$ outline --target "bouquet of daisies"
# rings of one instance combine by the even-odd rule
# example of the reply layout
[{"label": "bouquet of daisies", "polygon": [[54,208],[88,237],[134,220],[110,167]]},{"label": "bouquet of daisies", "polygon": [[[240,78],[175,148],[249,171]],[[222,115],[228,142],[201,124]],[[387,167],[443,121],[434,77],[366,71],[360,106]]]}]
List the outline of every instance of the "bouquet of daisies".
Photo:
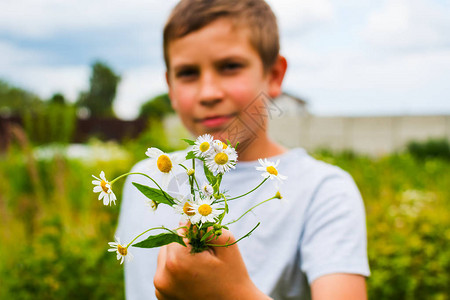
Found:
[{"label": "bouquet of daisies", "polygon": [[[145,177],[153,183],[153,187],[133,182],[134,186],[144,195],[148,198],[148,202],[154,211],[160,205],[167,205],[171,207],[183,218],[188,221],[185,225],[178,228],[170,229],[163,226],[148,229],[137,236],[127,244],[122,244],[116,236],[115,242],[108,243],[111,247],[110,252],[116,252],[118,260],[122,261],[133,258],[127,249],[131,246],[145,248],[151,248],[158,247],[175,242],[185,246],[190,245],[192,253],[202,252],[210,247],[225,247],[233,244],[248,236],[258,227],[259,223],[245,235],[234,242],[221,245],[211,244],[211,240],[216,238],[222,234],[222,229],[237,221],[258,206],[273,199],[281,199],[280,191],[276,191],[272,197],[256,204],[236,219],[228,222],[224,221],[229,210],[228,201],[235,200],[250,194],[257,189],[269,179],[279,182],[285,180],[286,176],[279,174],[277,168],[279,161],[275,163],[265,160],[259,159],[260,166],[256,167],[256,171],[260,171],[263,178],[261,183],[246,193],[238,196],[232,197],[222,191],[220,186],[224,174],[235,168],[238,156],[236,150],[237,145],[233,146],[228,142],[226,144],[219,140],[215,140],[210,134],[199,136],[195,141],[184,139],[191,147],[187,155],[182,157],[164,152],[156,148],[150,148],[146,151],[146,155],[151,158],[153,171],[160,173],[160,182],[155,181],[151,176],[143,173],[127,173],[119,176],[111,181],[107,180],[103,171],[92,182],[95,186],[93,191],[100,193],[98,199],[103,201],[104,205],[115,204],[116,197],[112,189],[113,183],[123,177],[133,174],[137,174]],[[190,188],[190,194],[174,196],[165,191],[168,182],[174,175],[175,168],[183,168],[188,180]],[[199,160],[202,164],[205,177],[202,185],[199,185],[198,174],[195,169],[195,160]],[[137,243],[133,242],[143,235],[157,230],[161,233],[154,235],[150,235],[145,239]],[[192,168],[184,166],[192,160]]]}]

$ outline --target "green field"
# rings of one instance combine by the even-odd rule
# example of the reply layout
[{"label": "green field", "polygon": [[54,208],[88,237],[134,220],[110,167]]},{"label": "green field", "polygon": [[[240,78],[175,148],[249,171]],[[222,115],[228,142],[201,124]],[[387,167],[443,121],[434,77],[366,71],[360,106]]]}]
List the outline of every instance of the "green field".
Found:
[{"label": "green field", "polygon": [[[99,175],[100,170],[106,170],[109,179],[129,170],[132,164],[143,157],[134,154],[137,144],[123,146],[97,143],[95,147],[98,151],[92,160],[67,158],[64,150],[55,149],[48,153],[23,146],[13,145],[6,153],[0,154],[0,288],[0,299],[124,299],[122,266],[117,263],[114,255],[107,252],[107,242],[112,241],[120,206],[104,207],[92,191],[91,174]],[[398,154],[374,159],[347,153],[335,154],[322,151],[313,154],[318,158],[345,169],[352,174],[360,189],[366,205],[369,255],[372,275],[367,281],[370,299],[450,299],[450,161],[442,158],[415,159],[410,154]],[[122,180],[114,188],[119,200]]]}]

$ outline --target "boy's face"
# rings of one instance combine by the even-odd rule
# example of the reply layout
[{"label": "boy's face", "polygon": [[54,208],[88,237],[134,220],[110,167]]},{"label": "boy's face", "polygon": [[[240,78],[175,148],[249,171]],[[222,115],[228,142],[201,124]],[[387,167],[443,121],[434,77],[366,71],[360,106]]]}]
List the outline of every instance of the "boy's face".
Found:
[{"label": "boy's face", "polygon": [[210,133],[223,140],[228,139],[233,143],[237,142],[235,137],[231,137],[232,133],[240,132],[238,138],[240,143],[265,133],[265,122],[260,118],[256,120],[248,112],[253,111],[262,105],[259,95],[263,92],[274,98],[278,95],[281,83],[274,83],[270,72],[264,72],[260,56],[250,43],[249,38],[250,30],[239,28],[233,28],[230,20],[223,18],[217,20],[201,29],[169,43],[168,55],[170,64],[167,74],[167,80],[169,87],[169,94],[174,108],[178,113],[185,126],[196,136],[206,133]]}]

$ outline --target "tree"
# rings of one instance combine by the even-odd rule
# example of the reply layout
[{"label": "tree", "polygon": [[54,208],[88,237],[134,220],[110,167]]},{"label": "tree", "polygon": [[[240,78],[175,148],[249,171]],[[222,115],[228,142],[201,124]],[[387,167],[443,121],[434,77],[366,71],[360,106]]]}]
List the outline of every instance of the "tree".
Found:
[{"label": "tree", "polygon": [[17,87],[11,86],[6,82],[0,79],[0,114],[11,115],[22,115],[24,111],[37,108],[43,106],[43,101],[39,97],[32,93]]},{"label": "tree", "polygon": [[52,104],[62,105],[66,105],[66,100],[63,94],[59,93],[55,93],[49,100],[49,103]]},{"label": "tree", "polygon": [[166,115],[174,112],[174,111],[171,105],[170,100],[167,93],[166,94],[162,94],[155,97],[151,99],[142,105],[140,109],[139,117],[151,118],[160,120]]},{"label": "tree", "polygon": [[77,103],[78,106],[88,108],[92,116],[100,116],[105,117],[114,115],[112,106],[115,98],[118,84],[120,81],[120,76],[115,74],[113,70],[108,66],[105,63],[97,61],[92,66],[92,73],[90,79],[90,87],[89,91],[81,93]]}]

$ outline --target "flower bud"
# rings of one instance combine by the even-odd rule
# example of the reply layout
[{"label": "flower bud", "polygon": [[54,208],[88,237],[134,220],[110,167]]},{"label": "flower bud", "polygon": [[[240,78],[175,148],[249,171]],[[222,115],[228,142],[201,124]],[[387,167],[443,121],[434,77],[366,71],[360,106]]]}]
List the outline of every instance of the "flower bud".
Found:
[{"label": "flower bud", "polygon": [[193,176],[195,174],[195,170],[193,169],[188,169],[187,172],[188,177],[189,176]]},{"label": "flower bud", "polygon": [[278,191],[277,191],[274,197],[278,199],[282,199],[281,193]]},{"label": "flower bud", "polygon": [[159,203],[149,199],[147,202],[147,206],[151,208],[150,209],[153,211],[156,211],[159,204]]}]

